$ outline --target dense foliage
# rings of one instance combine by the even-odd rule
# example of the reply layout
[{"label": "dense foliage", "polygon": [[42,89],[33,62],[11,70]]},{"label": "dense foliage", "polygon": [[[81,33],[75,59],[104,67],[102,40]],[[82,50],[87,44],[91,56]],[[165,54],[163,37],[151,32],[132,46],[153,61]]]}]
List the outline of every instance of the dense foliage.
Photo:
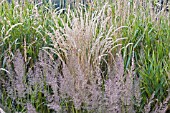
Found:
[{"label": "dense foliage", "polygon": [[157,2],[134,0],[130,2],[126,0],[118,1],[104,0],[89,2],[85,5],[80,4],[70,8],[68,4],[64,9],[55,9],[54,5],[50,3],[42,4],[35,4],[25,0],[24,4],[12,1],[11,5],[5,0],[0,3],[0,94],[0,104],[6,112],[51,113],[51,112],[82,113],[142,113],[140,112],[148,113],[152,112],[157,113],[167,113],[170,105],[170,16],[168,9],[169,4],[163,4],[160,8]]}]

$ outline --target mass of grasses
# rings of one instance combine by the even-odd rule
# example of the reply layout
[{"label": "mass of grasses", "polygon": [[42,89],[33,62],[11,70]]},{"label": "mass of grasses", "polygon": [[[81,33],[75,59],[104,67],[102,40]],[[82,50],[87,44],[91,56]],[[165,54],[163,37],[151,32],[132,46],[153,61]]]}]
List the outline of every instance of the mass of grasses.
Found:
[{"label": "mass of grasses", "polygon": [[7,113],[97,113],[168,113],[170,108],[170,20],[169,3],[161,5],[157,1],[141,0],[94,0],[84,5],[76,1],[76,6],[70,8],[69,4],[63,9],[56,9],[52,2],[47,3],[26,1],[20,2],[13,1],[9,4],[6,0],[0,1],[0,110],[4,110]]}]

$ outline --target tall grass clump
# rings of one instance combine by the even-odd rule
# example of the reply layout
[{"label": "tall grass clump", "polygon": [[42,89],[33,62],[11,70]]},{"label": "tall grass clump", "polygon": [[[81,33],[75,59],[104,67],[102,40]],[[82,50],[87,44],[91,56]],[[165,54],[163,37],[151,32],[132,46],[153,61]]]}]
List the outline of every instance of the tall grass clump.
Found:
[{"label": "tall grass clump", "polygon": [[[134,44],[133,45],[133,46],[124,51],[126,68],[127,68],[130,63],[130,60],[132,57],[133,50],[135,55],[136,67],[135,71],[137,75],[140,79],[141,95],[142,98],[139,111],[142,112],[151,112],[149,111],[144,111],[142,110],[145,105],[146,107],[146,103],[150,103],[150,108],[154,109],[156,108],[155,103],[161,103],[164,99],[169,99],[168,95],[170,94],[168,92],[170,88],[169,78],[169,75],[167,69],[168,67],[169,69],[169,64],[167,64],[169,61],[169,50],[170,46],[166,44],[169,40],[170,35],[169,34],[170,27],[169,20],[169,16],[170,18],[169,12],[166,11],[167,5],[163,5],[163,9],[161,11],[158,7],[156,2],[144,1],[136,1],[129,3],[129,6],[126,6],[126,3],[123,2],[119,4],[124,7],[123,8],[127,10],[123,10],[119,9],[115,10],[124,20],[120,20],[121,24],[125,24],[125,25],[129,26],[128,32],[125,28],[123,32],[123,36],[129,36],[128,40],[125,40],[125,44],[129,43],[129,41]],[[153,93],[154,95],[153,100],[154,100],[151,104],[148,98],[152,98]],[[116,8],[122,8],[122,7],[117,6],[119,7]],[[169,104],[165,105],[169,107]],[[169,100],[166,102],[169,103]],[[158,112],[162,112],[164,111],[160,111]],[[157,112],[159,111],[154,111]],[[157,98],[157,102],[156,101]]]},{"label": "tall grass clump", "polygon": [[[112,25],[111,16],[111,7],[107,4],[102,7],[98,9],[93,13],[81,7],[73,11],[68,9],[65,19],[62,18],[62,15],[52,17],[55,22],[55,27],[50,27],[53,31],[52,33],[47,30],[47,34],[51,37],[52,45],[55,48],[44,47],[45,50],[49,50],[54,53],[58,56],[62,63],[62,75],[59,80],[61,80],[59,90],[59,95],[61,92],[61,98],[68,99],[73,102],[74,108],[79,111],[80,110],[86,110],[89,112],[121,112],[123,109],[122,105],[127,105],[121,101],[123,100],[122,95],[124,98],[123,91],[125,90],[124,85],[124,64],[123,59],[120,52],[121,46],[121,41],[127,38],[119,37],[113,38],[114,33],[119,31],[121,29],[127,28],[127,26],[123,26],[117,27]],[[129,98],[129,103],[131,100],[131,95],[126,97]],[[128,82],[133,83],[130,78]],[[116,84],[112,84],[113,81]],[[113,61],[112,63],[109,61]],[[115,48],[120,47],[117,49]]]},{"label": "tall grass clump", "polygon": [[1,76],[0,83],[2,88],[1,89],[2,94],[0,99],[5,108],[8,107],[12,112],[21,111],[23,112],[25,107],[26,109],[27,98],[32,100],[33,101],[27,103],[30,105],[36,103],[35,107],[36,106],[40,106],[42,107],[40,103],[42,102],[43,98],[40,93],[37,100],[36,98],[35,100],[35,93],[37,92],[32,92],[30,96],[30,92],[26,94],[25,90],[29,87],[27,87],[27,83],[28,79],[27,78],[29,70],[31,70],[33,66],[34,68],[34,64],[38,59],[39,49],[44,45],[48,45],[49,41],[46,37],[44,30],[43,30],[45,27],[48,28],[48,25],[52,24],[50,21],[50,15],[47,13],[49,9],[45,6],[47,5],[41,6],[39,5],[41,4],[31,4],[27,1],[24,2],[24,4],[12,1],[11,5],[5,0],[0,3],[0,30],[1,28],[0,37],[0,63],[1,63],[0,67],[1,73],[0,71]]},{"label": "tall grass clump", "polygon": [[39,49],[40,48],[44,45],[48,44],[49,42],[46,37],[43,29],[46,27],[47,29],[50,24],[51,24],[49,14],[47,13],[49,9],[45,6],[47,5],[42,6],[39,4],[30,4],[30,2],[26,1],[25,0],[25,4],[19,3],[14,1],[10,4],[5,0],[1,2],[0,13],[1,17],[0,18],[0,24],[1,34],[0,32],[1,38],[1,47],[0,51],[2,52],[1,57],[5,57],[3,53],[8,53],[11,57],[17,49],[20,49],[24,55],[24,60],[25,62],[29,62],[29,58],[35,59],[38,55]]},{"label": "tall grass clump", "polygon": [[99,0],[95,0],[90,2],[86,1],[87,5],[79,4],[80,1],[76,1],[74,8],[68,5],[65,9],[55,9],[51,3],[47,4],[36,4],[25,1],[23,3],[13,2],[9,5],[6,0],[0,3],[0,68],[0,102],[3,106],[1,108],[6,112],[51,113],[55,112],[60,113],[116,113],[167,113],[170,105],[170,46],[168,42],[170,41],[170,24],[169,13],[166,9],[170,6],[167,4],[160,5],[156,1],[138,0],[129,1],[125,0],[122,1],[118,0],[113,1]]}]

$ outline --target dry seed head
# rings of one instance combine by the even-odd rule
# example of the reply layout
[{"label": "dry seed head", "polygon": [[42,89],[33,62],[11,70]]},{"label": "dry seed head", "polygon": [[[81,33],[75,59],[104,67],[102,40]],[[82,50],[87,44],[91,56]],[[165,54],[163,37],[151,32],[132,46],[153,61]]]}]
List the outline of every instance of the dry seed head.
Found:
[{"label": "dry seed head", "polygon": [[26,107],[27,105],[27,113],[37,113],[35,108],[34,107],[31,103],[27,103]]}]

